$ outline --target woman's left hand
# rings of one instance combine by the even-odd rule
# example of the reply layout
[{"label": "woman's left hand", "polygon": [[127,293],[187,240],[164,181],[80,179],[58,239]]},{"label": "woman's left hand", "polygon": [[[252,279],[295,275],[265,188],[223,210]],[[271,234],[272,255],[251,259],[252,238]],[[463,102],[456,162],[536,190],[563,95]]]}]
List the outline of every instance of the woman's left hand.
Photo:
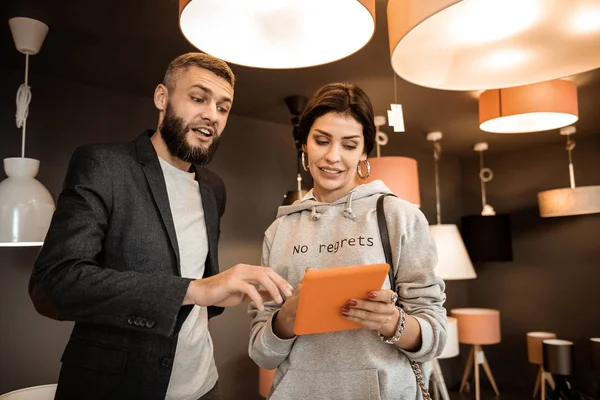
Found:
[{"label": "woman's left hand", "polygon": [[345,318],[358,323],[372,330],[377,331],[386,337],[390,337],[395,334],[400,316],[400,312],[396,307],[393,298],[394,292],[390,290],[383,290],[381,291],[373,291],[368,294],[369,299],[351,299],[345,305],[341,307],[341,313]]}]

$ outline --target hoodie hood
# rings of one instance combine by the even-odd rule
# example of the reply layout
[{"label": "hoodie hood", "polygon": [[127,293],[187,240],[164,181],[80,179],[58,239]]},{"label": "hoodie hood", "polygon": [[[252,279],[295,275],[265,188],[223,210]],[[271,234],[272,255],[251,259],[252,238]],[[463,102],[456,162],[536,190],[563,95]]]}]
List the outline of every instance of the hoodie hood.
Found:
[{"label": "hoodie hood", "polygon": [[297,201],[291,205],[287,206],[279,206],[278,211],[277,218],[284,216],[293,214],[308,210],[311,211],[311,219],[315,221],[319,219],[323,213],[327,212],[332,208],[341,209],[343,217],[355,220],[356,218],[353,212],[352,207],[353,201],[359,200],[377,194],[391,194],[390,189],[380,180],[376,180],[367,184],[363,184],[358,186],[353,189],[346,195],[332,203],[326,203],[316,200],[313,194],[313,188],[309,191],[303,200]]}]

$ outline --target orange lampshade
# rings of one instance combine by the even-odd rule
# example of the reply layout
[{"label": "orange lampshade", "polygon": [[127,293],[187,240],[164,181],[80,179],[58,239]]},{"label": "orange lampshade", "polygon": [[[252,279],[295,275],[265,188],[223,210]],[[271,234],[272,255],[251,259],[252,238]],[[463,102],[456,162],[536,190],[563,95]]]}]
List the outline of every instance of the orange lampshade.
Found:
[{"label": "orange lampshade", "polygon": [[461,308],[451,310],[451,315],[458,319],[458,335],[460,343],[475,345],[485,345],[496,344],[501,341],[500,324],[500,315],[499,310],[478,308]]},{"label": "orange lampshade", "polygon": [[523,85],[565,77],[600,67],[600,51],[593,51],[600,41],[600,3],[596,0],[485,0],[389,0],[387,10],[391,63],[395,72],[405,80],[423,86],[448,90],[475,90],[501,88]]},{"label": "orange lampshade", "polygon": [[269,370],[263,368],[259,368],[259,393],[263,398],[267,397],[271,389],[273,380],[276,370],[277,369]]},{"label": "orange lampshade", "polygon": [[398,197],[416,205],[420,208],[420,196],[417,163],[415,159],[404,157],[375,157],[368,160],[371,166],[371,172],[369,177],[362,183],[367,183],[378,179],[383,181],[388,188]]},{"label": "orange lampshade", "polygon": [[560,128],[572,124],[578,120],[578,112],[577,89],[573,82],[558,79],[551,81],[502,89],[485,90],[479,97],[479,116],[480,128],[484,131],[495,133],[517,133],[534,132]]},{"label": "orange lampshade", "polygon": [[530,363],[536,364],[540,365],[543,364],[543,346],[542,342],[547,339],[556,339],[556,333],[546,332],[528,332],[527,335],[527,341],[528,359]]}]

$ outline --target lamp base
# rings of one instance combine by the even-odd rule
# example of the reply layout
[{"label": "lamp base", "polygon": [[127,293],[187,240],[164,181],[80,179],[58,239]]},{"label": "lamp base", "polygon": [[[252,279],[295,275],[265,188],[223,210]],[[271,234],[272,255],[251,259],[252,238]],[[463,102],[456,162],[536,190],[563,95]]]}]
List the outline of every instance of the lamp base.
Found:
[{"label": "lamp base", "polygon": [[555,387],[554,380],[551,374],[544,371],[543,365],[540,365],[537,376],[533,394],[534,399],[541,388],[541,393],[540,400],[546,400],[546,383],[547,381],[553,391]]},{"label": "lamp base", "polygon": [[445,382],[440,365],[439,364],[438,359],[434,359],[432,363],[432,369],[431,382],[433,390],[432,390],[435,400],[450,400],[449,394]]},{"label": "lamp base", "polygon": [[476,393],[476,400],[480,400],[480,380],[479,365],[482,365],[485,372],[497,396],[499,396],[499,391],[496,384],[483,350],[480,345],[472,345],[472,346],[466,366],[459,391],[463,392],[467,381],[470,376],[472,367],[474,370]]}]

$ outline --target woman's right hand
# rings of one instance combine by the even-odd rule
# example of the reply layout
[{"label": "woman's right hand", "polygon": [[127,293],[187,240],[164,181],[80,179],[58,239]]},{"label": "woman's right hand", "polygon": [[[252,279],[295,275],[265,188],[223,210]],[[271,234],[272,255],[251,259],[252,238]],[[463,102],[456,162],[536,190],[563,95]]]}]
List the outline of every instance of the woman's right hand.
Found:
[{"label": "woman's right hand", "polygon": [[295,335],[293,331],[300,294],[301,284],[300,284],[292,296],[286,299],[281,308],[277,313],[273,322],[273,331],[278,338],[282,339],[292,339]]}]

